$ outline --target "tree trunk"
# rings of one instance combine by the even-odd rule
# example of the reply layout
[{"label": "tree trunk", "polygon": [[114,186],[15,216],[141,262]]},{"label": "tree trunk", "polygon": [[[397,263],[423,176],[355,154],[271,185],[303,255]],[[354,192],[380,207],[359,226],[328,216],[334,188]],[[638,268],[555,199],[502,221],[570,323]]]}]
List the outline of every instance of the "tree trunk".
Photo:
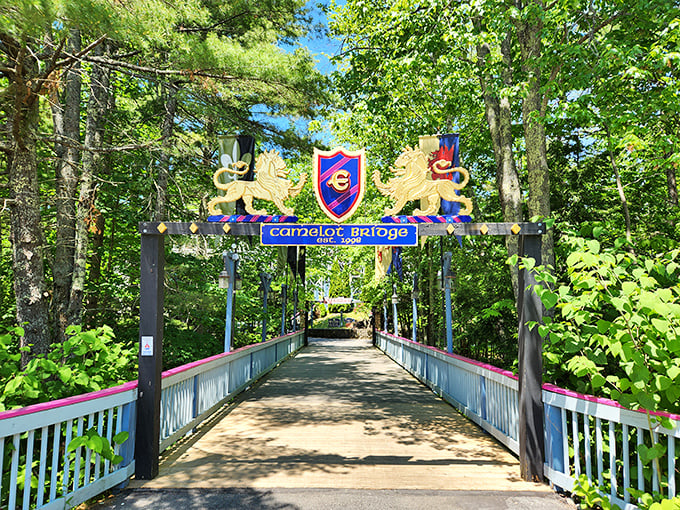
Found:
[{"label": "tree trunk", "polygon": [[[546,139],[544,123],[543,98],[541,91],[541,70],[539,60],[541,56],[542,46],[541,38],[543,23],[539,14],[543,12],[544,6],[540,1],[530,0],[534,4],[533,15],[521,16],[517,24],[517,30],[521,53],[521,66],[527,80],[525,96],[522,105],[522,114],[526,153],[526,163],[529,187],[528,210],[530,217],[538,216],[546,220],[550,215],[550,183],[547,159]],[[554,265],[554,255],[552,235],[544,236],[541,253],[543,264]],[[519,0],[516,5],[521,12],[523,7]],[[523,6],[525,10],[532,7]]]},{"label": "tree trunk", "polygon": [[[94,216],[90,224],[90,231],[92,234],[92,252],[89,263],[90,268],[89,277],[91,288],[95,287],[99,282],[101,278],[102,257],[101,257],[104,240],[104,232],[105,224],[104,217],[99,210],[94,210]],[[92,329],[102,325],[98,323],[98,318],[101,314],[100,305],[100,292],[93,290],[88,294],[87,305],[86,324],[88,328]]]},{"label": "tree trunk", "polygon": [[[522,209],[519,179],[513,152],[512,117],[510,101],[507,94],[497,95],[493,89],[486,66],[486,60],[491,51],[487,43],[477,46],[477,65],[479,73],[479,77],[484,99],[486,120],[490,131],[497,171],[497,185],[504,222],[522,222]],[[500,46],[503,59],[503,68],[502,79],[505,86],[512,86],[511,33],[508,33]],[[506,246],[509,256],[516,255],[518,251],[518,239],[514,236],[506,236]],[[511,273],[514,296],[518,297],[518,267],[511,267]]]},{"label": "tree trunk", "polygon": [[[110,71],[93,63],[87,112],[87,118],[85,138],[86,150],[83,155],[79,200],[76,213],[75,234],[74,269],[69,300],[68,317],[69,324],[78,324],[82,322],[83,301],[85,289],[88,243],[88,229],[94,209],[94,196],[95,192],[94,179],[101,166],[102,153],[96,150],[103,146],[103,135],[104,119],[108,102]],[[102,49],[100,45],[94,52],[98,56],[102,54]]]},{"label": "tree trunk", "polygon": [[607,125],[605,128],[607,139],[608,152],[613,171],[614,171],[617,189],[622,205],[624,216],[626,232],[626,238],[632,249],[632,242],[631,219],[627,200],[615,156],[612,143],[610,130]]},{"label": "tree trunk", "polygon": [[163,85],[164,97],[164,107],[165,111],[162,128],[163,146],[159,163],[158,178],[156,184],[157,191],[156,206],[153,215],[153,221],[161,221],[166,219],[167,191],[170,167],[170,151],[172,147],[172,136],[174,128],[174,119],[177,107],[177,91],[175,87],[171,85]]},{"label": "tree trunk", "polygon": [[38,94],[32,89],[30,84],[37,71],[37,65],[24,46],[19,49],[16,59],[16,73],[8,88],[13,102],[8,118],[10,152],[9,173],[10,198],[14,200],[10,216],[12,251],[12,260],[17,323],[24,328],[25,333],[20,343],[21,347],[30,346],[29,352],[22,352],[22,366],[37,353],[47,353],[50,343],[48,309],[48,295],[46,291],[44,271],[44,242],[41,221],[41,209],[37,170],[36,137],[39,117]]},{"label": "tree trunk", "polygon": [[[103,270],[102,252],[105,240],[104,234],[106,221],[104,216],[98,209],[93,208],[93,215],[91,219],[89,229],[92,234],[92,252],[89,262],[89,291],[87,296],[86,327],[92,329],[102,325],[101,316],[107,304],[108,293],[101,290],[100,282]],[[106,153],[102,159],[103,167],[101,173],[111,177],[113,162],[111,153]],[[106,109],[107,112],[115,111],[116,99],[113,86],[109,83],[110,87]],[[119,199],[114,209],[109,215],[111,222],[112,238],[115,231],[115,219],[119,203]],[[105,130],[106,143],[113,144],[113,134],[111,130]],[[109,253],[109,270],[111,262],[111,253]],[[113,240],[109,250],[113,251]]]},{"label": "tree trunk", "polygon": [[679,207],[678,192],[676,176],[676,171],[675,166],[669,165],[666,170],[667,183],[668,193],[668,201],[671,206],[675,207]]},{"label": "tree trunk", "polygon": [[[80,65],[77,61],[64,75],[65,90],[63,103],[55,92],[52,99],[52,115],[56,135],[66,140],[65,144],[57,142],[54,149],[57,154],[55,199],[56,205],[56,226],[54,263],[52,268],[53,278],[53,291],[51,303],[51,316],[53,340],[59,342],[64,341],[64,333],[68,324],[67,313],[73,273],[75,234],[76,197],[80,152],[77,146],[80,141],[80,107],[82,82]],[[68,47],[70,54],[77,54],[81,48],[81,39],[79,30],[70,30]]]}]

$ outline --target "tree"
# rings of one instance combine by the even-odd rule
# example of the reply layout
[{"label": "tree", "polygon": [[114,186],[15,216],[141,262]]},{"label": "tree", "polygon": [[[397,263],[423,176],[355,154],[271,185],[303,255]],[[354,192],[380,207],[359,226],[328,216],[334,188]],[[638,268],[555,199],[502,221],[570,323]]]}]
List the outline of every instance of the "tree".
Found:
[{"label": "tree", "polygon": [[[323,84],[306,51],[287,53],[276,47],[281,40],[291,41],[305,30],[306,22],[300,1],[218,5],[208,1],[188,0],[171,5],[156,1],[127,5],[68,1],[36,5],[30,2],[2,3],[1,53],[3,133],[3,147],[9,171],[17,321],[27,326],[22,344],[31,346],[33,353],[47,351],[51,338],[62,339],[67,323],[77,324],[82,320],[89,253],[89,226],[103,220],[96,204],[96,190],[103,201],[108,191],[101,180],[105,155],[116,153],[122,163],[122,152],[163,143],[166,156],[178,147],[171,147],[172,124],[179,122],[169,107],[164,122],[157,123],[137,112],[142,123],[135,139],[133,126],[114,123],[126,116],[114,112],[114,84],[125,84],[127,93],[138,94],[143,108],[154,81],[184,88],[184,114],[194,123],[213,116],[205,111],[206,103],[216,102],[227,115],[214,129],[242,127],[256,105],[263,105],[280,115],[312,116],[325,99]],[[37,133],[52,129],[56,153],[57,233],[54,259],[46,248],[53,235],[44,236],[43,213],[52,211],[41,203],[41,185],[49,196],[53,189],[43,178],[37,155],[46,148]],[[159,214],[166,208],[165,190],[169,181],[180,188],[179,159],[164,157],[155,208]],[[252,121],[248,126],[263,132],[270,128],[286,143],[305,143],[266,122]],[[40,106],[46,94],[52,101],[53,126],[41,121]],[[82,122],[81,87],[86,84],[86,120]],[[133,192],[149,198],[151,186]],[[107,173],[118,163],[109,159]],[[47,308],[53,283],[52,306]],[[79,129],[85,127],[83,144]],[[62,95],[59,90],[62,83],[66,86]],[[165,104],[173,105],[172,96]]]}]

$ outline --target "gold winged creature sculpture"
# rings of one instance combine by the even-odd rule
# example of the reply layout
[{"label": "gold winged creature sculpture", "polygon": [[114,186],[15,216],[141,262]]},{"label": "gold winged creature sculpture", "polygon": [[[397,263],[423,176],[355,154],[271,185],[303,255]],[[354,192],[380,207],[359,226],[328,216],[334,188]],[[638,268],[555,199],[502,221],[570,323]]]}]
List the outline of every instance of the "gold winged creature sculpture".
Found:
[{"label": "gold winged creature sculpture", "polygon": [[444,179],[434,180],[428,179],[428,174],[430,170],[426,156],[419,148],[406,147],[395,161],[395,168],[389,167],[396,177],[388,179],[387,183],[382,183],[380,179],[380,173],[377,168],[373,175],[373,180],[376,186],[383,195],[388,196],[396,201],[393,207],[385,209],[385,215],[389,216],[397,214],[409,200],[425,199],[427,206],[424,210],[415,209],[413,214],[417,216],[424,215],[436,215],[439,211],[441,200],[460,202],[465,207],[459,211],[459,215],[469,215],[472,211],[472,200],[462,195],[457,195],[456,191],[463,189],[469,181],[469,173],[464,167],[449,167],[449,162],[442,160],[436,161],[432,166],[433,171],[438,174],[443,174],[451,172],[459,172],[463,177],[463,182],[459,183]]},{"label": "gold winged creature sculpture", "polygon": [[238,175],[244,175],[248,170],[248,164],[242,161],[235,162],[232,166],[243,170],[236,170],[232,168],[223,167],[216,171],[213,177],[214,185],[219,189],[225,191],[224,196],[216,197],[208,202],[209,215],[218,215],[222,213],[215,208],[216,204],[235,201],[242,198],[245,204],[245,209],[248,214],[257,215],[267,215],[266,209],[256,210],[253,206],[253,199],[256,198],[274,202],[283,215],[294,215],[294,210],[284,205],[284,200],[298,196],[306,181],[307,175],[302,173],[299,183],[295,186],[286,178],[290,172],[286,170],[286,165],[278,151],[273,150],[264,152],[257,157],[254,171],[255,175],[255,181],[246,181],[238,180],[227,183],[222,183],[218,181],[219,176],[226,172]]}]

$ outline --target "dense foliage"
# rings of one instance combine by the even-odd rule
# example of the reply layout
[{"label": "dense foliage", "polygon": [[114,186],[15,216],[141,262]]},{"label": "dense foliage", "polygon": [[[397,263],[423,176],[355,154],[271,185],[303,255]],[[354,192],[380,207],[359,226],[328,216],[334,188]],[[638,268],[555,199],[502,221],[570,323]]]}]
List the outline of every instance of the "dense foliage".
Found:
[{"label": "dense foliage", "polygon": [[68,330],[69,337],[65,342],[55,345],[48,354],[36,356],[24,367],[20,366],[20,353],[19,340],[24,334],[23,328],[16,327],[0,336],[0,411],[99,390],[127,382],[136,376],[136,345],[131,342],[117,342],[110,326],[104,326],[91,331],[82,331],[80,326],[71,326]]}]

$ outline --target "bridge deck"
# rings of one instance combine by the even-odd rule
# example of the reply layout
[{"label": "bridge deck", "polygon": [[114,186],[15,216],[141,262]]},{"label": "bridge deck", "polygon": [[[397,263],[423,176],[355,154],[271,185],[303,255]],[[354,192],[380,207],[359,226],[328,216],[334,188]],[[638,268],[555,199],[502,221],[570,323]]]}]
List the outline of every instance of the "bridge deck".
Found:
[{"label": "bridge deck", "polygon": [[255,388],[165,455],[157,479],[145,482],[133,482],[133,487],[154,488],[313,488],[473,490],[549,492],[548,486],[524,482],[520,479],[518,461],[501,446],[424,387],[365,340],[328,340],[310,339],[309,347],[279,367]]}]

